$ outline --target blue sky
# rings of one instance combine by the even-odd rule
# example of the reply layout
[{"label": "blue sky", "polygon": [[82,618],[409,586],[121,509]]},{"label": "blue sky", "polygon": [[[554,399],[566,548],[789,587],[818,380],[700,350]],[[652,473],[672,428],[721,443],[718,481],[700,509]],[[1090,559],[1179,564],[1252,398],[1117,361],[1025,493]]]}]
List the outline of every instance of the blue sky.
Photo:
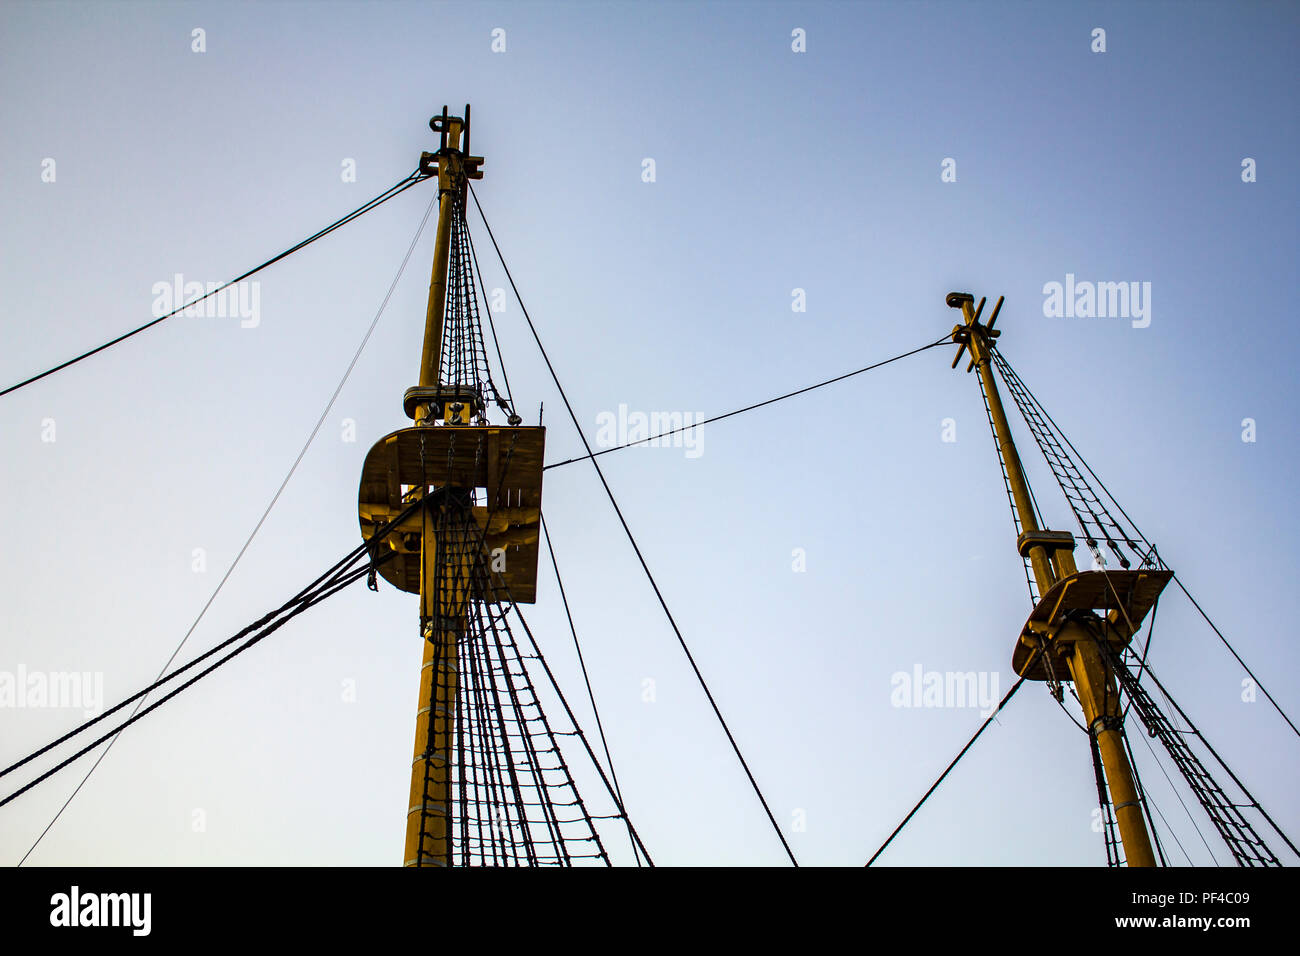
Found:
[{"label": "blue sky", "polygon": [[[478,193],[585,431],[616,409],[718,414],[936,340],[954,323],[944,294],[1004,295],[1002,351],[1290,714],[1300,710],[1293,622],[1297,389],[1285,320],[1297,253],[1296,7],[1283,4],[416,4],[9,4],[0,11],[1,382],[9,384],[148,320],[157,281],[223,281],[281,250],[399,180],[434,143],[426,120],[444,104],[474,104],[473,151],[487,157]],[[801,863],[863,863],[980,724],[977,709],[892,707],[890,675],[914,669],[993,673],[1009,689],[1011,647],[1029,608],[977,385],[939,350],[701,431],[698,458],[672,448],[625,450],[601,460],[637,539]],[[150,681],[211,593],[298,452],[381,301],[430,199],[420,187],[260,276],[260,321],[185,316],[0,401],[5,548],[0,556],[0,670],[102,672],[108,703]],[[357,588],[316,609],[129,731],[30,859],[33,864],[398,863],[420,654],[414,598]],[[779,864],[784,857],[701,695],[589,465],[548,472],[544,504],[629,810],[659,863]],[[320,437],[182,656],[205,649],[278,604],[356,543],[355,486],[370,443],[404,424],[400,395],[416,378],[433,233],[428,231]],[[1087,741],[1037,684],[1023,690],[881,860],[882,864],[1103,864]],[[1161,679],[1285,829],[1300,831],[1300,743],[1265,701],[1242,701],[1242,672],[1181,595],[1161,604],[1152,662]],[[495,317],[518,406],[531,424],[544,401],[551,461],[581,450],[514,301]],[[1078,280],[1151,282],[1151,321],[1045,317],[1043,286]],[[80,764],[3,809],[0,858],[17,862],[80,778]],[[583,686],[554,583],[546,572],[529,619],[572,702]],[[0,757],[8,763],[75,724],[77,710],[0,709]],[[1210,862],[1206,848],[1135,733],[1142,778],[1193,862]],[[1051,527],[1071,527],[1023,428],[1020,446]],[[507,285],[477,228],[488,287]],[[585,769],[578,779],[593,808],[608,809]]]}]

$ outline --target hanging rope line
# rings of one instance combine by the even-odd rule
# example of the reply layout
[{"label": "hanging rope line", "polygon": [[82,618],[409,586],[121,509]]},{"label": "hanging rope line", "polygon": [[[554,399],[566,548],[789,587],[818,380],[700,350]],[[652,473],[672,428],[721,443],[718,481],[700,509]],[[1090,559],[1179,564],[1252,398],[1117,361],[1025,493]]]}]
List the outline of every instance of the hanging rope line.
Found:
[{"label": "hanging rope line", "polygon": [[580,422],[569,401],[518,290],[471,183],[469,190],[532,334],[559,393],[605,491],[679,643],[724,732],[788,857],[796,868],[799,864],[792,851],[715,700],[659,588],[588,443]]},{"label": "hanging rope line", "polygon": [[[437,201],[436,193],[431,199],[401,263],[386,293],[343,374],[303,445],[258,520],[207,600],[159,672],[159,679],[166,673],[215,601],[263,526],[315,439],[334,406],[386,309],[422,235]],[[99,755],[78,784],[24,855],[17,865],[22,866],[66,810],[107,755],[116,741],[116,736]]]},{"label": "hanging rope line", "polygon": [[588,454],[545,465],[543,470],[549,470],[591,459],[627,448],[650,442],[732,417],[800,395],[882,367],[927,350],[946,345],[951,345],[951,336],[948,335],[936,342],[916,348],[892,357],[818,383],[688,425],[662,432],[655,435],[618,445]]},{"label": "hanging rope line", "polygon": [[[604,753],[618,800],[622,802],[622,794],[607,739],[578,637],[571,610],[560,572],[552,541],[543,515],[539,515],[542,533],[552,565],[576,652]],[[639,867],[640,856],[632,839],[633,854]]]},{"label": "hanging rope line", "polygon": [[1173,580],[1238,663],[1288,725],[1296,736],[1300,738],[1300,730],[1237,652],[1185,586],[1179,575],[1175,574]]},{"label": "hanging rope line", "polygon": [[[867,862],[865,866],[869,867],[874,863],[920,809],[974,744],[1027,679],[1023,675],[1016,682],[968,742],[954,758],[912,809],[898,825]],[[1036,649],[1026,665],[1026,672],[1040,651]]]},{"label": "hanging rope line", "polygon": [[[240,640],[244,642],[146,707],[138,708],[128,718],[37,777],[0,800],[0,807],[6,805],[144,717],[221,666],[269,636],[293,618],[359,580],[370,577],[375,568],[392,557],[385,555],[357,566],[362,559],[370,557],[367,542],[355,548],[282,605],[194,660],[60,737],[0,772],[2,778],[61,744],[79,735],[137,700],[142,701],[149,694],[166,686],[197,665]],[[405,519],[419,507],[418,502],[390,522],[390,527]]]},{"label": "hanging rope line", "polygon": [[236,277],[161,316],[42,372],[1,390],[0,397],[7,395],[112,347],[161,323],[238,283],[260,272],[374,209],[425,179],[427,175],[417,170],[360,207],[293,246]]}]

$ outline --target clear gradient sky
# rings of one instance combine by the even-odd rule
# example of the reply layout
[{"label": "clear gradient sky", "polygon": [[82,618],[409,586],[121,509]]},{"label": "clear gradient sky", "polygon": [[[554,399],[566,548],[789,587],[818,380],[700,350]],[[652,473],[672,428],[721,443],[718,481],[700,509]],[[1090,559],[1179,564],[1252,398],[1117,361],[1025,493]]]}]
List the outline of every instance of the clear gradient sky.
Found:
[{"label": "clear gradient sky", "polygon": [[[0,10],[0,385],[8,385],[149,319],[158,281],[224,281],[295,242],[402,178],[435,143],[426,120],[444,104],[473,103],[473,150],[487,158],[478,194],[588,437],[605,411],[721,413],[936,340],[954,321],[944,294],[1004,295],[1001,349],[1292,717],[1300,712],[1296,619],[1296,354],[1286,325],[1296,278],[1299,12],[1295,4],[155,3],[6,3]],[[627,450],[601,459],[633,531],[801,863],[862,864],[980,724],[978,709],[893,707],[892,674],[980,671],[1011,687],[1010,652],[1029,605],[975,379],[950,369],[946,348],[700,431],[698,458],[673,448]],[[298,452],[380,303],[431,196],[426,184],[261,275],[259,321],[184,316],[0,401],[0,671],[101,672],[110,705],[152,679],[221,578]],[[399,864],[420,660],[416,599],[385,586],[376,595],[358,586],[304,616],[128,731],[30,859],[30,864]],[[544,503],[629,811],[660,864],[781,864],[785,858],[684,660],[589,465],[548,472]],[[181,655],[187,660],[274,607],[358,542],[355,501],[362,459],[373,441],[404,424],[400,395],[416,378],[433,232],[429,230],[341,397],[279,503]],[[1104,864],[1088,742],[1038,684],[1024,688],[885,855],[881,864]],[[1243,702],[1243,673],[1180,594],[1162,601],[1151,658],[1156,673],[1285,829],[1300,834],[1300,742],[1266,701]],[[495,317],[516,400],[530,424],[544,401],[550,461],[581,448],[513,301]],[[1043,286],[1077,280],[1151,282],[1150,320],[1045,317]],[[1230,859],[1180,785],[1175,795],[1136,732],[1132,739],[1174,863],[1211,861],[1177,796],[1187,801],[1220,863]],[[20,859],[80,779],[84,761],[0,811],[0,862]],[[538,605],[525,611],[580,718],[594,731],[554,580],[542,572]],[[7,764],[77,723],[78,710],[0,707],[0,760]],[[1021,427],[1022,450],[1050,524],[1069,530],[1068,514]],[[578,752],[569,756],[593,810],[609,808]],[[489,288],[506,282],[476,229]],[[626,843],[609,834],[615,860],[630,863]]]}]

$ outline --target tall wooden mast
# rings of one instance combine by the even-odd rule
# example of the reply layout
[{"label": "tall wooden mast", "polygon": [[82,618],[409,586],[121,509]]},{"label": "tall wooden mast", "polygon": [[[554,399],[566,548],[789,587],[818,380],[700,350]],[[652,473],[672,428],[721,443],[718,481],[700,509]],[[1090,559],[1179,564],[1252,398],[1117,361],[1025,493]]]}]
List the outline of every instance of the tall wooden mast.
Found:
[{"label": "tall wooden mast", "polygon": [[[422,154],[421,170],[438,176],[439,212],[418,385],[406,390],[402,406],[414,424],[382,438],[369,451],[363,467],[358,504],[362,532],[375,553],[390,551],[378,573],[400,589],[419,594],[423,652],[403,859],[405,866],[450,866],[459,862],[481,862],[517,850],[530,861],[538,857],[530,831],[532,810],[547,812],[549,779],[538,768],[538,752],[510,752],[511,738],[527,732],[550,734],[526,684],[516,688],[518,656],[511,637],[499,635],[501,606],[535,601],[544,428],[524,426],[498,394],[495,400],[511,413],[506,428],[488,423],[487,396],[496,390],[477,360],[482,348],[464,223],[468,181],[481,178],[482,158],[468,155],[470,107],[463,117],[450,116],[446,107],[429,124],[441,137],[438,152]],[[501,774],[511,774],[522,760],[534,774],[534,789],[524,780],[506,795],[484,796],[485,761]],[[417,502],[422,504],[391,529],[386,526]],[[485,627],[491,627],[492,647],[485,647]],[[476,703],[471,713],[464,710],[467,697]]]},{"label": "tall wooden mast", "polygon": [[[447,534],[445,544],[457,550],[449,561],[459,570],[441,588],[438,578],[439,510],[432,508],[421,509],[420,617],[424,646],[405,839],[404,866],[450,866],[450,752],[459,673],[457,649],[464,630],[468,601],[469,555],[465,553],[465,534]],[[467,104],[465,118],[448,116],[447,107],[429,125],[442,136],[437,158],[439,208],[434,255],[418,381],[420,393],[439,388],[452,220],[457,203],[465,202],[466,166],[460,146],[470,109]],[[416,426],[426,425],[435,408],[435,402],[412,403]],[[448,407],[443,421],[462,426],[469,421],[468,407],[455,416]]]},{"label": "tall wooden mast", "polygon": [[1073,555],[1075,541],[1072,533],[1039,529],[1032,497],[998,390],[992,365],[992,349],[1000,331],[993,328],[1004,300],[1000,296],[986,325],[980,323],[984,300],[976,307],[970,293],[949,293],[946,304],[961,310],[964,322],[953,329],[952,338],[960,347],[952,364],[954,369],[968,349],[971,354],[967,371],[978,370],[1019,527],[1018,551],[1031,565],[1040,597],[1021,634],[1013,654],[1013,667],[1018,675],[1042,681],[1067,673],[1074,683],[1089,730],[1096,740],[1128,866],[1154,867],[1156,863],[1133,772],[1125,752],[1119,694],[1115,673],[1093,634],[1081,624],[1080,614],[1093,615],[1102,608],[1106,616],[1092,619],[1104,630],[1104,640],[1117,651],[1130,641],[1170,575],[1165,570],[1077,571]]}]

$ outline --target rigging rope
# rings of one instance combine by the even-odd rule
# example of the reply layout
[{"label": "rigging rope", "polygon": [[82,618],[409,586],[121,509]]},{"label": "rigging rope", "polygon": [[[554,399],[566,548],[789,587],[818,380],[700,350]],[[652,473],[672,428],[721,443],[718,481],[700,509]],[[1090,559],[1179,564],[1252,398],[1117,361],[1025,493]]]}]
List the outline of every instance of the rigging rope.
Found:
[{"label": "rigging rope", "polygon": [[[469,493],[447,490],[421,499],[430,503],[437,545],[434,593],[438,622],[427,621],[435,647],[429,678],[428,714],[431,722],[442,716],[441,728],[432,723],[424,763],[424,791],[416,864],[505,865],[573,864],[584,859],[610,863],[598,831],[576,787],[502,607],[509,598],[489,573],[484,530],[475,518]],[[451,651],[447,620],[463,620],[455,629],[455,651]],[[442,809],[444,800],[458,811],[454,817]],[[434,789],[445,784],[447,796],[435,795]]]},{"label": "rigging rope", "polygon": [[[237,641],[247,638],[243,643],[146,707],[138,708],[125,720],[53,767],[0,800],[1,808],[111,738],[115,738],[125,729],[221,666],[269,636],[293,618],[355,582],[369,576],[372,570],[393,555],[385,555],[359,567],[353,567],[357,561],[369,554],[369,543],[363,543],[279,607],[194,660],[69,732],[1,771],[3,777],[86,730],[137,700],[142,701],[150,693],[173,681],[188,670]],[[419,507],[417,503],[392,520],[387,527],[394,526]]]},{"label": "rigging rope", "polygon": [[497,335],[493,318],[491,305],[478,261],[473,241],[472,233],[466,227],[465,234],[468,244],[474,272],[478,281],[478,288],[483,297],[484,307],[484,313],[487,315],[495,349],[501,369],[506,391],[506,400],[513,415],[517,414],[514,410],[514,404],[506,367]]},{"label": "rigging rope", "polygon": [[606,775],[586,735],[579,724],[558,682],[541,652],[540,648],[518,605],[512,601],[511,609],[523,627],[537,660],[541,664],[551,686],[555,692],[577,736],[582,743],[592,764],[619,812],[648,866],[655,866],[643,841],[635,829],[617,792]]},{"label": "rigging rope", "polygon": [[426,174],[417,170],[355,210],[309,237],[238,276],[173,310],[113,339],[0,391],[0,397],[7,395],[112,347],[163,322],[269,267],[391,199],[427,178]]},{"label": "rigging rope", "polygon": [[[481,513],[471,490],[442,489],[425,496],[419,485],[412,491],[431,503],[436,546],[432,606],[437,612],[421,618],[421,627],[435,649],[427,662],[429,686],[426,713],[444,717],[440,725],[431,723],[423,761],[423,790],[414,865],[568,865],[587,860],[611,863],[594,820],[623,819],[636,852],[650,859],[617,793],[613,790],[530,632],[531,656],[521,651],[507,617],[512,609],[528,631],[505,579],[488,570],[489,545],[486,534],[499,507],[511,508],[503,494],[490,499]],[[618,811],[617,816],[589,814],[570,772],[557,737],[578,736]],[[573,727],[572,731],[553,731],[525,662],[534,660],[542,666]],[[474,443],[475,471],[483,464],[481,433],[472,428],[446,431],[448,472],[456,460],[454,446],[459,437]],[[518,435],[514,431],[498,484],[506,480]],[[461,343],[472,343],[472,336],[461,335]]]},{"label": "rigging rope", "polygon": [[588,454],[545,465],[543,470],[548,470],[591,459],[630,447],[646,443],[728,418],[791,398],[827,386],[881,367],[930,349],[951,344],[951,336],[947,335],[939,341],[913,349],[892,357],[818,383],[691,424],[594,452],[588,446]]},{"label": "rigging rope", "polygon": [[[635,828],[625,807],[619,790],[611,783],[567,700],[538,643],[512,594],[508,584],[503,580],[506,601],[510,606],[501,611],[497,620],[501,621],[508,632],[509,628],[506,618],[511,611],[523,627],[532,651],[531,658],[540,664],[573,729],[572,733],[581,741],[587,755],[618,812],[613,818],[623,820],[634,845],[634,852],[638,851],[645,859],[647,865],[653,867],[653,860]],[[479,547],[486,549],[485,523],[479,530]],[[497,605],[501,605],[500,595],[496,595]],[[489,584],[494,589],[496,584]]]},{"label": "rigging rope", "polygon": [[[458,389],[472,389],[483,404],[485,414],[488,397],[517,424],[507,378],[504,397],[493,381],[485,344],[478,304],[479,283],[474,280],[477,265],[462,199],[454,190],[452,194],[450,244],[446,301],[444,314],[440,384]],[[484,292],[484,302],[492,325],[490,304]],[[499,360],[501,355],[493,323],[493,335]],[[505,366],[501,361],[502,373],[505,378]]]},{"label": "rigging rope", "polygon": [[[578,659],[592,708],[600,738],[616,793],[621,803],[622,799],[621,788],[618,781],[612,757],[598,708],[580,644],[550,535],[543,515],[539,515],[542,533],[547,547],[573,640]],[[640,865],[640,857],[634,840],[632,840],[633,853],[638,865]]]},{"label": "rigging rope", "polygon": [[[1150,742],[1149,736],[1145,734],[1138,734],[1151,754],[1153,762],[1161,772],[1174,795],[1182,807],[1194,831],[1201,840],[1215,866],[1220,866],[1209,843],[1192,813],[1159,759],[1157,752]],[[1189,866],[1193,866],[1190,856],[1178,838],[1177,834],[1157,806],[1156,808],[1163,820],[1173,836]],[[1128,739],[1125,734],[1126,744]]]},{"label": "rigging rope", "polygon": [[[1006,704],[1011,699],[1026,680],[1026,676],[1021,676],[1007,693],[969,741],[954,758],[912,809],[898,825],[867,862],[864,866],[870,867],[910,821],[987,728]],[[1026,673],[1041,649],[1041,644],[1031,655],[1025,667]]]},{"label": "rigging rope", "polygon": [[1253,682],[1265,696],[1296,735],[1300,738],[1300,730],[1269,692],[1258,678],[1233,647],[1184,585],[1179,575],[1175,574],[1173,580],[1236,660],[1246,672]]},{"label": "rigging rope", "polygon": [[[1240,865],[1282,865],[1241,813],[1241,807],[1230,800],[1183,739],[1184,732],[1176,731],[1165,716],[1157,707],[1126,665],[1093,623],[1082,619],[1102,655],[1110,663],[1124,692],[1128,695],[1149,733],[1161,741]],[[1148,663],[1146,674],[1187,725],[1191,735],[1195,736],[1226,772],[1250,804],[1278,834],[1292,851],[1300,857],[1300,852],[1214,749],[1160,682]]]},{"label": "rigging rope", "polygon": [[545,350],[535,326],[524,304],[471,183],[469,190],[532,334],[565,406],[620,522],[687,659],[772,826],[792,864],[797,867],[798,863],[790,847],[715,700],[656,582],[589,445],[578,418],[571,405]]},{"label": "rigging rope", "polygon": [[995,346],[992,351],[992,360],[1008,388],[1075,517],[1087,546],[1100,566],[1105,562],[1099,551],[1098,537],[1104,540],[1123,568],[1128,569],[1132,563],[1120,548],[1128,547],[1141,563],[1145,564],[1150,557],[1150,548],[1144,553],[1138,551],[1137,544],[1113,515],[1085,479],[1073,459],[1064,449],[1038,410],[1023,382]]},{"label": "rigging rope", "polygon": [[[386,293],[342,376],[303,445],[258,520],[198,614],[159,672],[159,679],[172,664],[221,592],[267,519],[311,446],[347,382],[387,307],[429,220],[437,201],[436,193],[431,199],[401,263]],[[113,747],[115,737],[89,768],[84,776],[22,858],[17,865],[21,867],[62,815]]]},{"label": "rigging rope", "polygon": [[[1009,474],[1001,443],[998,437],[989,399],[982,374],[977,376],[988,424],[990,428],[996,453],[1013,522],[1013,530],[1018,541],[1023,530],[1020,516],[1016,507]],[[1030,599],[1031,607],[1038,603],[1039,596],[1031,565],[1031,559],[1026,555],[1021,558]],[[1053,691],[1055,697],[1059,685],[1053,680]],[[1050,654],[1048,659],[1050,668]]]}]

